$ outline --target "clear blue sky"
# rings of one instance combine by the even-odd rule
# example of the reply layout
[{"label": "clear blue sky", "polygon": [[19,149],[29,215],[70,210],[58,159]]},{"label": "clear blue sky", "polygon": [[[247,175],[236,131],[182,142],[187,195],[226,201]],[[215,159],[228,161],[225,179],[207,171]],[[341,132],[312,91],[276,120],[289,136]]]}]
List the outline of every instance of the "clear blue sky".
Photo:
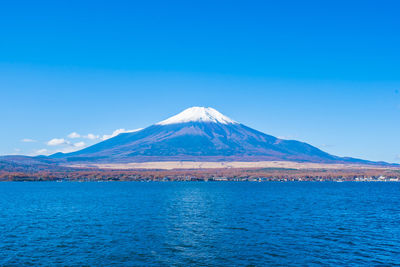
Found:
[{"label": "clear blue sky", "polygon": [[[37,154],[72,149],[99,141],[82,136],[89,134],[103,136],[121,128],[128,130],[144,127],[164,119],[190,106],[211,106],[228,116],[249,126],[275,136],[305,141],[335,155],[359,157],[364,159],[400,162],[400,1],[154,1],[2,1],[0,12],[0,154]],[[66,138],[72,132],[79,133],[80,138]]]}]

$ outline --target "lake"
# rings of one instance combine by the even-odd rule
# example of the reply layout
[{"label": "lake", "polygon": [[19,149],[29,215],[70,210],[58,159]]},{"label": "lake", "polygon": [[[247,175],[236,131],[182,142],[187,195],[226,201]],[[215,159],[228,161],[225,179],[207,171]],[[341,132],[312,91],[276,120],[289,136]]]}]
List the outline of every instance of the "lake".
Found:
[{"label": "lake", "polygon": [[0,183],[0,265],[118,265],[163,266],[176,265],[180,266],[285,265],[387,265],[400,264],[400,183],[312,182],[270,182],[262,183],[240,182],[85,182],[58,183],[54,182],[14,183]]}]

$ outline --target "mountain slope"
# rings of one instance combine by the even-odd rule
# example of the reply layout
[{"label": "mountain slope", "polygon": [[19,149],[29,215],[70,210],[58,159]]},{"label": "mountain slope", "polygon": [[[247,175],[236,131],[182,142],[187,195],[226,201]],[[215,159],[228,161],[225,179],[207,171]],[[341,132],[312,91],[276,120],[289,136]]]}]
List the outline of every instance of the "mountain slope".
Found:
[{"label": "mountain slope", "polygon": [[76,152],[65,154],[60,153],[54,154],[51,158],[59,158],[69,161],[92,162],[130,162],[153,161],[181,160],[202,161],[215,161],[232,160],[241,161],[278,160],[308,162],[333,163],[345,163],[364,162],[359,160],[334,156],[308,144],[292,140],[284,140],[265,134],[234,121],[211,108],[195,107],[186,110],[177,115],[139,131],[130,133],[124,133],[110,139]]}]

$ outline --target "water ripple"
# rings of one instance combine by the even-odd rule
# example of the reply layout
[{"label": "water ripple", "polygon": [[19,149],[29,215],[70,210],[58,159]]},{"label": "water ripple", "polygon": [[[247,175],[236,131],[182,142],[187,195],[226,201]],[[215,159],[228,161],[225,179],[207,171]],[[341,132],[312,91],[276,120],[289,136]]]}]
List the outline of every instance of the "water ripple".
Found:
[{"label": "water ripple", "polygon": [[195,183],[0,183],[0,265],[80,265],[211,266],[244,265],[250,266],[273,265],[281,266],[294,265],[391,265],[400,264],[400,184],[395,183]]}]

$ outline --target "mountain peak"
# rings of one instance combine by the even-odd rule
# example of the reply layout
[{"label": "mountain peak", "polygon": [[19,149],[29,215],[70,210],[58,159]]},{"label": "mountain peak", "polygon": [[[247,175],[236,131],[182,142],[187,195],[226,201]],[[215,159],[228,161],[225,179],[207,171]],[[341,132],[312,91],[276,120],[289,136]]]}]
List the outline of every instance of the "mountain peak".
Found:
[{"label": "mountain peak", "polygon": [[167,119],[156,124],[159,125],[163,125],[183,123],[192,122],[209,122],[225,124],[237,124],[237,122],[222,114],[216,110],[210,107],[191,107],[174,116]]},{"label": "mountain peak", "polygon": [[216,161],[298,161],[296,162],[370,164],[371,162],[350,158],[343,158],[331,155],[306,143],[293,140],[283,140],[258,131],[232,120],[212,108],[200,107],[191,107],[172,117],[137,132],[121,134],[89,147],[70,153],[53,155],[53,159],[59,159],[63,162],[75,164],[80,162],[93,163],[99,162],[108,163],[118,163],[164,161],[197,161],[201,162]]}]

